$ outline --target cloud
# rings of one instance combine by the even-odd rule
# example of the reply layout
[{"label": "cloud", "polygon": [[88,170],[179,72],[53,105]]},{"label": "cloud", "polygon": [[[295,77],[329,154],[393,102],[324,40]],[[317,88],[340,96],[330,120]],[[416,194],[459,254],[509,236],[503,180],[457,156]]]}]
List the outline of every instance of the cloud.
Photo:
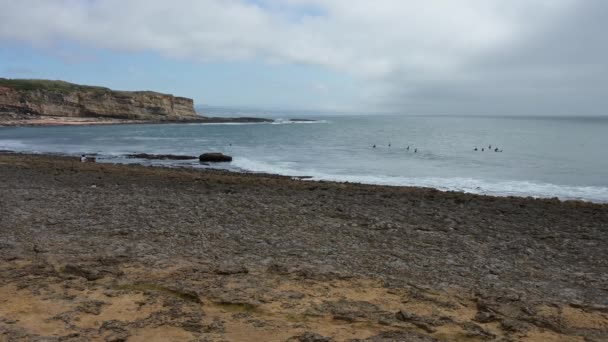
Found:
[{"label": "cloud", "polygon": [[[500,91],[517,93],[519,88],[542,86],[558,79],[566,90],[588,80],[586,73],[594,75],[596,67],[606,65],[603,61],[568,50],[569,44],[585,50],[589,47],[580,34],[589,34],[597,39],[606,26],[599,18],[589,32],[585,32],[592,9],[607,10],[601,0],[576,1],[572,0],[437,0],[415,1],[391,0],[178,0],[170,2],[158,0],[20,0],[0,0],[0,40],[24,42],[37,46],[48,47],[66,41],[118,51],[153,51],[171,58],[200,61],[261,60],[270,63],[292,63],[313,65],[353,75],[362,83],[361,99],[371,105],[395,109],[430,108],[439,100],[465,107],[493,86]],[[517,102],[517,96],[510,96],[507,101]],[[605,78],[599,77],[597,82],[604,84]],[[535,82],[523,84],[531,78]]]}]

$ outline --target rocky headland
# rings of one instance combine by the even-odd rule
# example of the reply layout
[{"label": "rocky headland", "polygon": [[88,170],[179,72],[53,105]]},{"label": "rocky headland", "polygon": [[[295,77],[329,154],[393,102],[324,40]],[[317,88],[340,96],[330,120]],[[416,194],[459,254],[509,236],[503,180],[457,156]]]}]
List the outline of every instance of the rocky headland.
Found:
[{"label": "rocky headland", "polygon": [[256,118],[213,118],[202,116],[196,113],[192,99],[149,91],[117,91],[102,87],[79,85],[62,81],[10,79],[0,78],[0,125],[62,125],[129,123],[151,123],[198,122],[202,123],[213,122],[262,122],[271,120]]},{"label": "rocky headland", "polygon": [[608,205],[529,198],[503,198],[437,191],[430,189],[303,181],[278,176],[79,162],[77,158],[0,153],[0,341],[11,341],[506,341],[607,341],[608,333]]}]

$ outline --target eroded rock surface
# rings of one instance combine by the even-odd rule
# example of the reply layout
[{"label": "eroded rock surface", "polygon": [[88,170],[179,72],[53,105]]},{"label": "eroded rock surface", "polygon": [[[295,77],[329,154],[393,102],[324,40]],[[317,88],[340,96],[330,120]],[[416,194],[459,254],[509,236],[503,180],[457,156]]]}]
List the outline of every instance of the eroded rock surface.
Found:
[{"label": "eroded rock surface", "polygon": [[608,207],[604,205],[518,198],[499,198],[417,189],[301,181],[286,178],[212,171],[180,170],[135,166],[80,163],[70,158],[0,154],[0,340],[13,341],[121,341],[476,341],[603,341],[608,339],[608,262],[605,256],[608,243]]},{"label": "eroded rock surface", "polygon": [[33,81],[0,79],[0,113],[11,113],[63,117],[99,117],[121,119],[155,121],[171,121],[188,120],[200,118],[195,111],[192,99],[148,91],[116,91],[101,87],[83,86],[60,81],[31,80]]}]

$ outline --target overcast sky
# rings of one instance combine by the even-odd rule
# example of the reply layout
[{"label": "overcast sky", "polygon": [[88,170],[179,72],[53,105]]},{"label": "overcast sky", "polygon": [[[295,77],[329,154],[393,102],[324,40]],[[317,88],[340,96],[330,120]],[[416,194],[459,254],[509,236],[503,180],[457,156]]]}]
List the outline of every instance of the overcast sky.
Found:
[{"label": "overcast sky", "polygon": [[198,104],[378,112],[491,115],[607,115],[608,95],[608,1],[600,0],[373,0],[18,0],[0,0],[0,77],[19,78],[52,78],[129,90],[150,89],[194,98]]}]

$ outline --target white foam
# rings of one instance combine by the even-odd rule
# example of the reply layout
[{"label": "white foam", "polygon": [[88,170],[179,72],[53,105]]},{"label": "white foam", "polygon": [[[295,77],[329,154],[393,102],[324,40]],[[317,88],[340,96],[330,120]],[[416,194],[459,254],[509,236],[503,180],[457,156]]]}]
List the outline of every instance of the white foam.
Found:
[{"label": "white foam", "polygon": [[289,124],[322,124],[329,123],[329,121],[325,120],[308,120],[304,121],[289,119],[278,118],[278,119],[273,120],[275,121],[270,124],[276,125]]},{"label": "white foam", "polygon": [[21,141],[17,140],[2,139],[1,141],[0,139],[0,149],[7,150],[21,150],[27,147],[29,147]]},{"label": "white foam", "polygon": [[608,187],[588,186],[572,186],[511,180],[493,181],[469,178],[453,177],[449,178],[431,177],[411,177],[327,174],[316,170],[296,169],[290,164],[264,162],[251,160],[244,158],[235,158],[233,165],[241,169],[253,172],[262,172],[296,177],[303,176],[309,176],[311,180],[321,180],[369,184],[382,185],[428,187],[446,191],[454,191],[499,196],[515,196],[522,197],[551,198],[556,197],[563,200],[574,199],[602,203],[608,203]]}]

